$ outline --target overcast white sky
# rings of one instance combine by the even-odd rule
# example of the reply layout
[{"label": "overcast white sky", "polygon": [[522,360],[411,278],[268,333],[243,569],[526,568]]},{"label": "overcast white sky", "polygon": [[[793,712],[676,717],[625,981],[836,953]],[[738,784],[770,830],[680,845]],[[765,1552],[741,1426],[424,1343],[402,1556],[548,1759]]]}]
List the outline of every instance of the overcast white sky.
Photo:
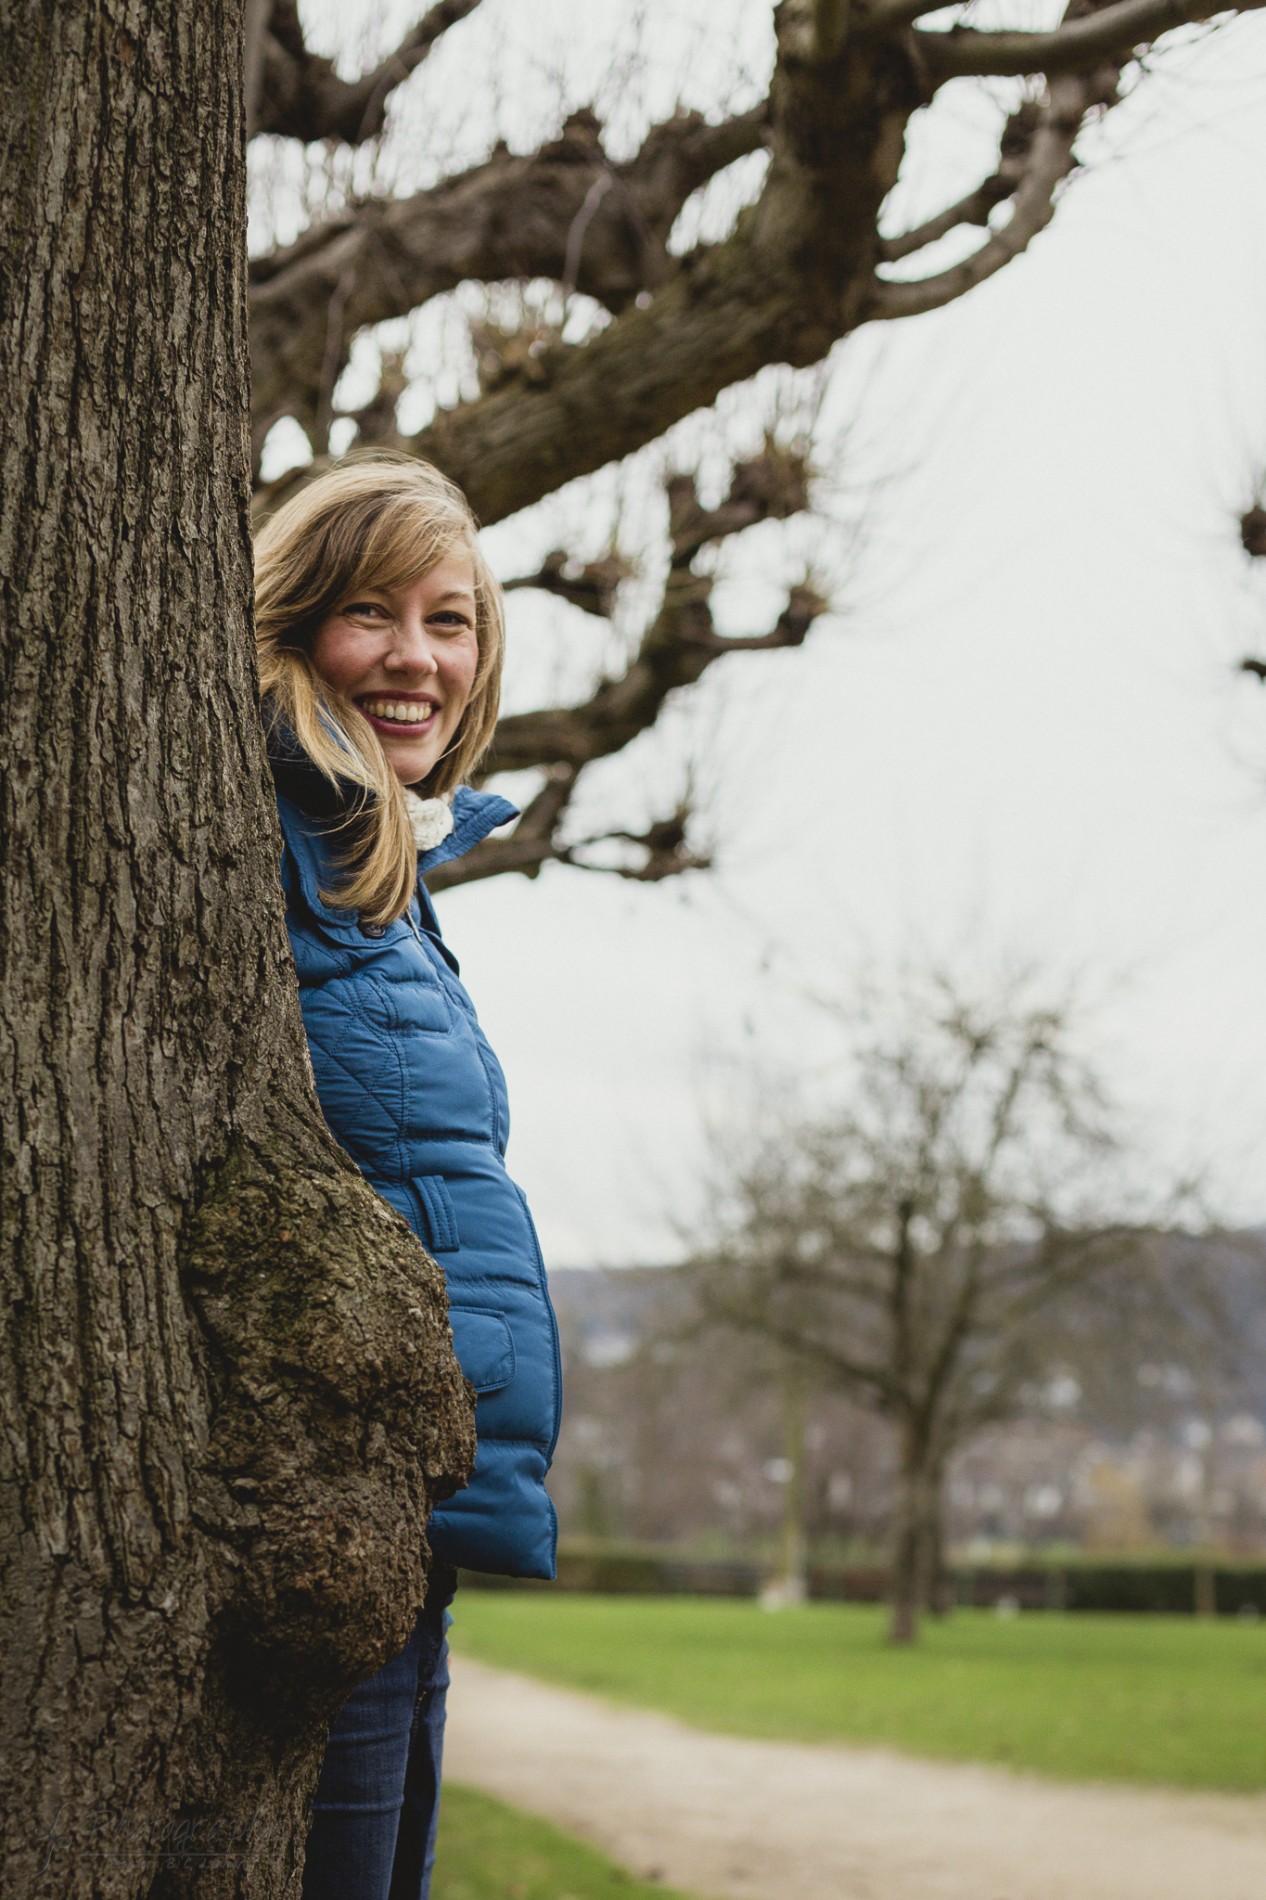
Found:
[{"label": "overcast white sky", "polygon": [[[1266,456],[1266,22],[1251,18],[1162,67],[1115,122],[1031,253],[956,307],[853,339],[838,351],[819,426],[819,456],[833,479],[824,529],[757,530],[717,602],[727,627],[760,631],[807,547],[839,583],[840,612],[819,623],[805,651],[724,661],[668,731],[606,774],[598,804],[617,821],[672,802],[687,755],[704,782],[718,870],[656,888],[550,867],[535,883],[505,878],[443,899],[444,926],[509,1076],[515,1125],[510,1154],[554,1264],[614,1264],[670,1257],[675,1217],[689,1214],[701,1148],[703,1077],[724,1073],[737,1099],[746,1064],[815,1062],[823,1034],[802,990],[846,990],[859,968],[936,955],[977,976],[1017,956],[1081,977],[1098,997],[1102,1061],[1163,1155],[1217,1154],[1234,1216],[1266,1220],[1266,695],[1233,670],[1243,652],[1266,648],[1266,588],[1237,550],[1236,521]],[[512,126],[556,120],[564,73],[605,72],[611,44],[643,15],[642,58],[611,91],[631,131],[687,64],[700,103],[759,80],[769,41],[766,0],[649,0],[594,7],[556,0],[488,0],[409,107],[424,123],[430,97],[452,151],[477,154],[495,93]],[[920,138],[905,200],[930,210],[978,176],[997,105],[960,86]],[[516,704],[557,666],[568,681],[599,637],[564,609],[515,594],[510,615]],[[545,519],[491,530],[488,547],[505,575],[552,541],[559,519],[605,523],[602,483]],[[735,442],[764,422],[764,388],[730,408]],[[860,552],[847,525],[868,495]],[[400,2],[384,18],[384,35],[413,10]]]}]

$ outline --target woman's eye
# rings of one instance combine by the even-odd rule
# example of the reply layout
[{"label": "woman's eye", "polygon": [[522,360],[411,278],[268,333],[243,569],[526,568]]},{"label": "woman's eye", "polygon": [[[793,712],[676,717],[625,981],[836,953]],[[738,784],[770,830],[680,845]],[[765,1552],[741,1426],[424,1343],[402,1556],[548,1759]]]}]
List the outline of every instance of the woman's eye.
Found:
[{"label": "woman's eye", "polygon": [[386,611],[379,603],[363,601],[351,603],[345,607],[343,611],[346,616],[371,617],[383,615]]}]

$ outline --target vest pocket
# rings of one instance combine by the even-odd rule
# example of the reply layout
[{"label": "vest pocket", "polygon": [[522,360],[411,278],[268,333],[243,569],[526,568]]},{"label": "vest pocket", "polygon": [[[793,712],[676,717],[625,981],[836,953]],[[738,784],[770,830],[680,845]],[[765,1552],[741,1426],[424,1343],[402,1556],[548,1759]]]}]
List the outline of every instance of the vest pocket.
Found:
[{"label": "vest pocket", "polygon": [[478,1395],[490,1393],[508,1385],[514,1376],[515,1356],[512,1336],[506,1316],[498,1311],[454,1304],[449,1309],[456,1353],[463,1372]]},{"label": "vest pocket", "polygon": [[423,1235],[429,1251],[434,1254],[457,1251],[461,1243],[455,1213],[447,1184],[442,1176],[414,1177],[408,1185],[417,1209]]}]

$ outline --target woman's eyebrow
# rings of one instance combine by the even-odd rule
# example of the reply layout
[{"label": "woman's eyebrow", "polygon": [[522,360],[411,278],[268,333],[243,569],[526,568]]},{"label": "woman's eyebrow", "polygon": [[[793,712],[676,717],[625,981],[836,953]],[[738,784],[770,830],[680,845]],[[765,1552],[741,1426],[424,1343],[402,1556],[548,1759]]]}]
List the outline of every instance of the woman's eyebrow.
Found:
[{"label": "woman's eyebrow", "polygon": [[460,601],[473,604],[475,600],[475,595],[471,590],[463,589],[455,589],[447,591],[438,598],[435,604],[440,605],[453,601]]}]

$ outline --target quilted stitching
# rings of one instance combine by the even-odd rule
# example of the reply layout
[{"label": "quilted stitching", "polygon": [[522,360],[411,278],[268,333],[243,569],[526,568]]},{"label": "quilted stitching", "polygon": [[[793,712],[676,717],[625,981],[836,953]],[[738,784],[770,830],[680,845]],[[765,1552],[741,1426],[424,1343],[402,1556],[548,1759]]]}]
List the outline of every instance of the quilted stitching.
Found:
[{"label": "quilted stitching", "polygon": [[[556,1522],[543,1482],[558,1423],[560,1388],[557,1337],[529,1212],[502,1163],[507,1121],[504,1077],[441,941],[428,897],[421,906],[422,931],[394,927],[385,939],[366,939],[349,913],[313,910],[306,893],[328,881],[319,838],[283,800],[282,819],[295,874],[286,878],[288,926],[301,979],[300,995],[319,1097],[331,1131],[443,1262],[453,1307],[479,1307],[505,1326],[513,1363],[504,1381],[482,1366],[476,1467],[466,1488],[435,1511],[426,1532],[438,1557],[470,1568],[538,1576],[553,1575]],[[465,1347],[460,1324],[454,1330],[458,1354],[484,1352],[468,1326]],[[430,1026],[443,1010],[444,1032]]]}]

